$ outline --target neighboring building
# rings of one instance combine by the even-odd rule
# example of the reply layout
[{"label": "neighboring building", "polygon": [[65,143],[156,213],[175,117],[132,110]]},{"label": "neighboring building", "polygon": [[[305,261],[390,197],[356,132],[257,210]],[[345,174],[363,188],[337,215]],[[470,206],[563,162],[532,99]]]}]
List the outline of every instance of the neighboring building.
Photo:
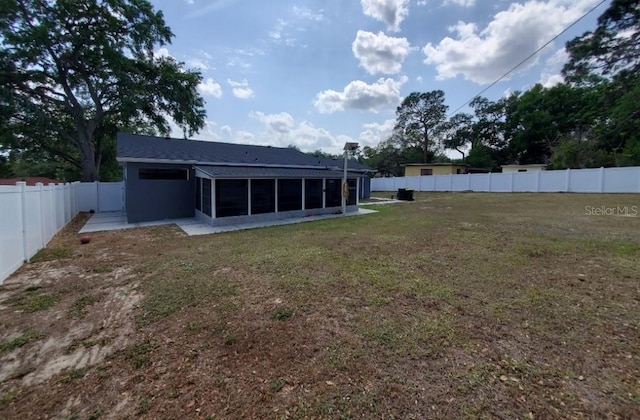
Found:
[{"label": "neighboring building", "polygon": [[501,165],[502,173],[519,172],[530,172],[541,171],[546,170],[547,164],[526,164],[522,165],[516,164],[511,165]]},{"label": "neighboring building", "polygon": [[[247,222],[257,220],[268,220],[331,213],[341,210],[343,162],[313,157],[295,149],[164,138],[117,133],[117,160],[123,165],[125,185],[125,205],[128,223],[166,219],[195,217],[215,225]],[[346,211],[357,211],[360,198],[368,197],[371,169],[349,161],[348,170],[349,197]]]},{"label": "neighboring building", "polygon": [[59,181],[44,177],[20,177],[18,178],[10,178],[0,179],[0,185],[16,185],[16,182],[25,182],[29,186],[35,186],[37,182],[46,185],[52,183],[56,184],[60,183]]},{"label": "neighboring building", "polygon": [[428,164],[420,163],[404,164],[404,176],[444,175],[455,174],[466,174],[469,168],[466,164],[448,163],[434,163]]}]

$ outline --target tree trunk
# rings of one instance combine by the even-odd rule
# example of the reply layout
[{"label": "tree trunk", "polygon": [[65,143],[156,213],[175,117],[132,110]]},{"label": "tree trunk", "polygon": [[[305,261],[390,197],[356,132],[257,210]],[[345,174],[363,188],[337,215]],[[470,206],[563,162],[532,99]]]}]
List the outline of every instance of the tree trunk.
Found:
[{"label": "tree trunk", "polygon": [[425,131],[423,143],[423,157],[424,163],[428,163],[428,142],[429,140],[428,135],[425,127]]},{"label": "tree trunk", "polygon": [[78,130],[78,144],[80,155],[80,160],[82,173],[81,180],[83,182],[93,182],[99,180],[99,169],[97,164],[96,166],[95,155],[95,151],[90,136],[82,130]]}]

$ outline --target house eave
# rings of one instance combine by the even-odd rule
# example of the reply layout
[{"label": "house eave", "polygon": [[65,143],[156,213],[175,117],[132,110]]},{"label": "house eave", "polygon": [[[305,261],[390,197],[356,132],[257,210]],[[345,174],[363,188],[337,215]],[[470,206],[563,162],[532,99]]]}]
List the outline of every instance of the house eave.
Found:
[{"label": "house eave", "polygon": [[219,166],[242,167],[264,167],[281,168],[304,169],[326,169],[327,167],[323,165],[293,165],[277,164],[255,163],[225,162],[216,162],[193,160],[154,159],[145,158],[117,158],[117,161],[123,163],[145,163],[168,164],[200,165],[205,166]]},{"label": "house eave", "polygon": [[[213,166],[246,167],[261,167],[280,168],[303,169],[330,169],[342,170],[342,167],[337,167],[325,165],[298,165],[255,163],[225,162],[216,162],[193,160],[156,159],[154,158],[140,158],[118,157],[115,159],[120,163],[139,163],[172,164],[190,165]],[[364,173],[375,172],[375,170],[359,169],[355,169],[349,168],[348,171],[353,172]]]}]

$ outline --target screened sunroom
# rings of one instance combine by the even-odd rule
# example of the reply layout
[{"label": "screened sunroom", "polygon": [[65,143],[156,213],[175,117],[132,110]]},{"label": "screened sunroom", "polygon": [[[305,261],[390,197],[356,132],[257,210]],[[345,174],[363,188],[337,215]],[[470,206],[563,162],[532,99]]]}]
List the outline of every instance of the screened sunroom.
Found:
[{"label": "screened sunroom", "polygon": [[[343,172],[335,170],[263,167],[217,166],[195,166],[195,209],[196,217],[213,225],[243,223],[250,221],[261,221],[274,220],[291,217],[300,217],[341,212],[343,190],[342,185]],[[358,211],[359,174],[347,173],[348,194],[346,212]]]}]

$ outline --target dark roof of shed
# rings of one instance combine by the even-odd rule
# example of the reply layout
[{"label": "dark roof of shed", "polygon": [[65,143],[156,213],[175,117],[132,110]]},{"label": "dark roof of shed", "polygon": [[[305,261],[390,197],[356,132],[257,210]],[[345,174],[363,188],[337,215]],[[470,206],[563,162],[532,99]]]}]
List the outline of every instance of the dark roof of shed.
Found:
[{"label": "dark roof of shed", "polygon": [[[310,156],[295,149],[266,146],[246,145],[216,142],[166,138],[125,133],[117,133],[117,160],[123,162],[152,162],[185,163],[209,165],[231,165],[300,167],[307,168],[311,167],[324,168],[336,166],[333,160]],[[354,162],[349,162],[349,167],[358,170],[363,170],[363,166]],[[364,166],[364,170],[372,170]]]},{"label": "dark roof of shed", "polygon": [[[198,165],[195,168],[215,178],[309,178],[343,178],[343,172],[338,170],[319,169],[291,168],[261,167],[225,166],[204,166]],[[352,178],[360,175],[349,171],[348,176]]]}]

